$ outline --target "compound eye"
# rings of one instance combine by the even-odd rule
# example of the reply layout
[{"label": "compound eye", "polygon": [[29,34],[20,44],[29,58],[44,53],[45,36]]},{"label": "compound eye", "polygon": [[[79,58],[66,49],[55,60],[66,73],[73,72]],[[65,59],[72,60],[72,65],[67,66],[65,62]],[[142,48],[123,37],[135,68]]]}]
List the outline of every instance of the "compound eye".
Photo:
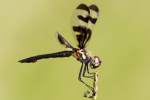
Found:
[{"label": "compound eye", "polygon": [[93,68],[96,68],[100,66],[101,62],[99,58],[100,57],[94,56],[92,63]]}]

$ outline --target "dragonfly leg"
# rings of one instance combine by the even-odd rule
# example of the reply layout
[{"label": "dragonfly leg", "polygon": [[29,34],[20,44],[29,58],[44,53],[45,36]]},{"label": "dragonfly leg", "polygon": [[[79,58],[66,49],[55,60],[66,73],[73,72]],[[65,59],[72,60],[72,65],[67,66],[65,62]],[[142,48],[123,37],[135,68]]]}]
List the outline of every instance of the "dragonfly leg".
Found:
[{"label": "dragonfly leg", "polygon": [[87,68],[87,73],[92,75],[94,78],[95,72],[90,72],[89,67],[88,65]]},{"label": "dragonfly leg", "polygon": [[[94,74],[96,73],[90,73],[89,69],[88,66],[89,68],[88,64],[86,64],[84,69],[83,70],[83,77],[87,78],[94,79]],[[87,73],[89,75],[86,75],[86,71]]]},{"label": "dragonfly leg", "polygon": [[[97,90],[97,73],[92,72],[94,73],[90,73],[88,68],[88,64],[82,65],[84,64],[82,64],[79,76],[79,80],[88,87],[91,91],[87,90],[84,95],[84,97],[92,98],[96,98]],[[93,83],[92,81],[92,86],[89,85],[85,83],[82,79],[82,77],[88,78],[92,79]],[[85,76],[85,74],[88,70],[88,74],[92,74],[92,76]]]},{"label": "dragonfly leg", "polygon": [[79,80],[81,82],[91,90],[93,90],[93,87],[92,87],[86,83],[82,80],[82,76],[83,78],[86,70],[84,69],[86,69],[86,65],[84,66],[83,62],[79,73],[78,81]]}]

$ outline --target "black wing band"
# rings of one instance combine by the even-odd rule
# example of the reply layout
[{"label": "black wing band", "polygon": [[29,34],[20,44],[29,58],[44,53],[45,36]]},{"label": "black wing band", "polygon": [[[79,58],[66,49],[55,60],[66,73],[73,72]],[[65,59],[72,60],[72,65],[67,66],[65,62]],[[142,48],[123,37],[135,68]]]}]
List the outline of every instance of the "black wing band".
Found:
[{"label": "black wing band", "polygon": [[[75,31],[77,42],[78,40],[78,46],[79,48],[83,48],[87,45],[86,44],[91,37],[92,32],[91,27],[89,27],[90,22],[93,24],[95,24],[97,20],[97,18],[99,14],[99,8],[94,4],[88,6],[88,5],[81,3],[83,4],[81,4],[75,9],[79,10],[83,10],[87,12],[88,12],[88,14],[86,13],[82,13],[82,11],[80,15],[80,13],[76,13],[78,14],[76,15],[79,22],[79,23],[78,25],[74,25],[73,28],[74,33]],[[80,23],[81,20],[83,23]],[[94,12],[96,13],[93,13]]]},{"label": "black wing band", "polygon": [[75,9],[79,9],[87,11],[89,14],[90,12],[89,7],[85,4],[81,4]]},{"label": "black wing band", "polygon": [[64,57],[68,57],[72,55],[73,51],[62,51],[60,52],[59,52],[48,54],[39,55],[27,58],[20,60],[18,61],[21,63],[29,63],[36,62],[38,60],[43,59],[54,58],[61,57],[59,58]]},{"label": "black wing band", "polygon": [[92,18],[90,15],[90,10],[92,10],[96,12],[98,16],[99,12],[99,10],[97,6],[93,4],[89,6],[88,6],[85,4],[81,4],[75,9],[79,9],[87,11],[89,15],[88,15],[85,17],[81,16],[83,15],[78,15],[78,18],[83,21],[87,23],[88,23],[89,19],[94,25],[96,23],[97,19],[98,18]]},{"label": "black wing band", "polygon": [[99,8],[95,5],[93,4],[89,6],[90,9],[96,11],[98,14],[99,12]]},{"label": "black wing band", "polygon": [[93,18],[90,16],[83,17],[82,15],[78,15],[77,17],[81,20],[87,23],[87,25],[90,20],[94,25],[96,23],[97,19],[98,18]]},{"label": "black wing band", "polygon": [[[73,26],[73,31],[83,33],[88,33],[86,34],[91,33],[91,29],[88,28],[84,26]],[[82,35],[83,35],[83,34],[82,33]]]},{"label": "black wing band", "polygon": [[89,16],[84,17],[81,15],[76,16],[81,20],[87,23],[88,23],[89,19]]},{"label": "black wing band", "polygon": [[78,41],[80,41],[78,47],[83,48],[84,48],[88,40],[90,39],[91,35],[91,29],[88,28],[83,26],[73,26],[73,31],[81,33],[82,34],[76,35]]}]

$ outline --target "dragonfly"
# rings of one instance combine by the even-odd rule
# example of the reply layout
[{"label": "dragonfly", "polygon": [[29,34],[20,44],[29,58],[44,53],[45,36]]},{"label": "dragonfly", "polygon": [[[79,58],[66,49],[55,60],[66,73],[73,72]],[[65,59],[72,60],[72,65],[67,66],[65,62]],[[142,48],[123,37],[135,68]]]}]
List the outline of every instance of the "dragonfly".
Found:
[{"label": "dragonfly", "polygon": [[[83,12],[77,14],[76,17],[79,23],[78,25],[74,25],[73,24],[72,29],[75,34],[75,37],[78,43],[76,48],[71,45],[61,34],[62,33],[56,32],[58,40],[60,43],[60,44],[64,45],[67,50],[63,51],[55,52],[56,53],[43,54],[34,56],[19,60],[20,63],[33,63],[38,61],[39,60],[51,58],[61,58],[73,56],[77,61],[81,62],[81,67],[79,73],[78,80],[81,82],[92,91],[92,95],[90,96],[88,96],[89,92],[90,91],[87,91],[88,93],[85,94],[85,98],[86,97],[92,98],[95,97],[96,93],[96,87],[97,77],[97,73],[93,72],[90,72],[90,69],[96,69],[101,65],[101,61],[99,57],[97,56],[89,55],[91,54],[87,51],[86,46],[87,42],[90,40],[92,34],[92,30],[89,26],[88,28],[88,24],[92,24],[94,25],[97,21],[97,20],[99,13],[99,8],[94,4],[89,5],[82,3],[78,5],[75,10]],[[93,85],[87,84],[83,79],[85,78],[92,79],[93,81]],[[96,16],[92,16],[92,13],[95,13]]]}]

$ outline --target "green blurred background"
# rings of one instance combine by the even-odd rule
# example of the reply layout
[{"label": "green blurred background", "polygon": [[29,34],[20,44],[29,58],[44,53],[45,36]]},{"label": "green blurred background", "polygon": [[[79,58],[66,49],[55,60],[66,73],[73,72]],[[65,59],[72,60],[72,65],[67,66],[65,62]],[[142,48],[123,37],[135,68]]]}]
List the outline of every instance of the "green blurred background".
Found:
[{"label": "green blurred background", "polygon": [[65,48],[58,43],[55,34],[56,30],[60,32],[75,46],[75,40],[73,37],[71,27],[72,23],[71,22],[72,13],[77,5],[82,2],[95,3],[100,7],[101,13],[98,21],[94,29],[92,38],[87,48],[91,50],[95,55],[99,55],[101,58],[103,63],[99,71],[100,78],[99,85],[98,100],[150,100],[150,29],[150,1],[148,0],[4,0],[0,0],[0,75],[0,100],[88,100],[87,98],[83,98],[83,93],[87,89],[77,80],[80,67],[80,63],[71,57],[72,58],[43,60],[33,64],[21,64],[17,62],[19,59],[39,54],[48,53],[64,50]]}]

